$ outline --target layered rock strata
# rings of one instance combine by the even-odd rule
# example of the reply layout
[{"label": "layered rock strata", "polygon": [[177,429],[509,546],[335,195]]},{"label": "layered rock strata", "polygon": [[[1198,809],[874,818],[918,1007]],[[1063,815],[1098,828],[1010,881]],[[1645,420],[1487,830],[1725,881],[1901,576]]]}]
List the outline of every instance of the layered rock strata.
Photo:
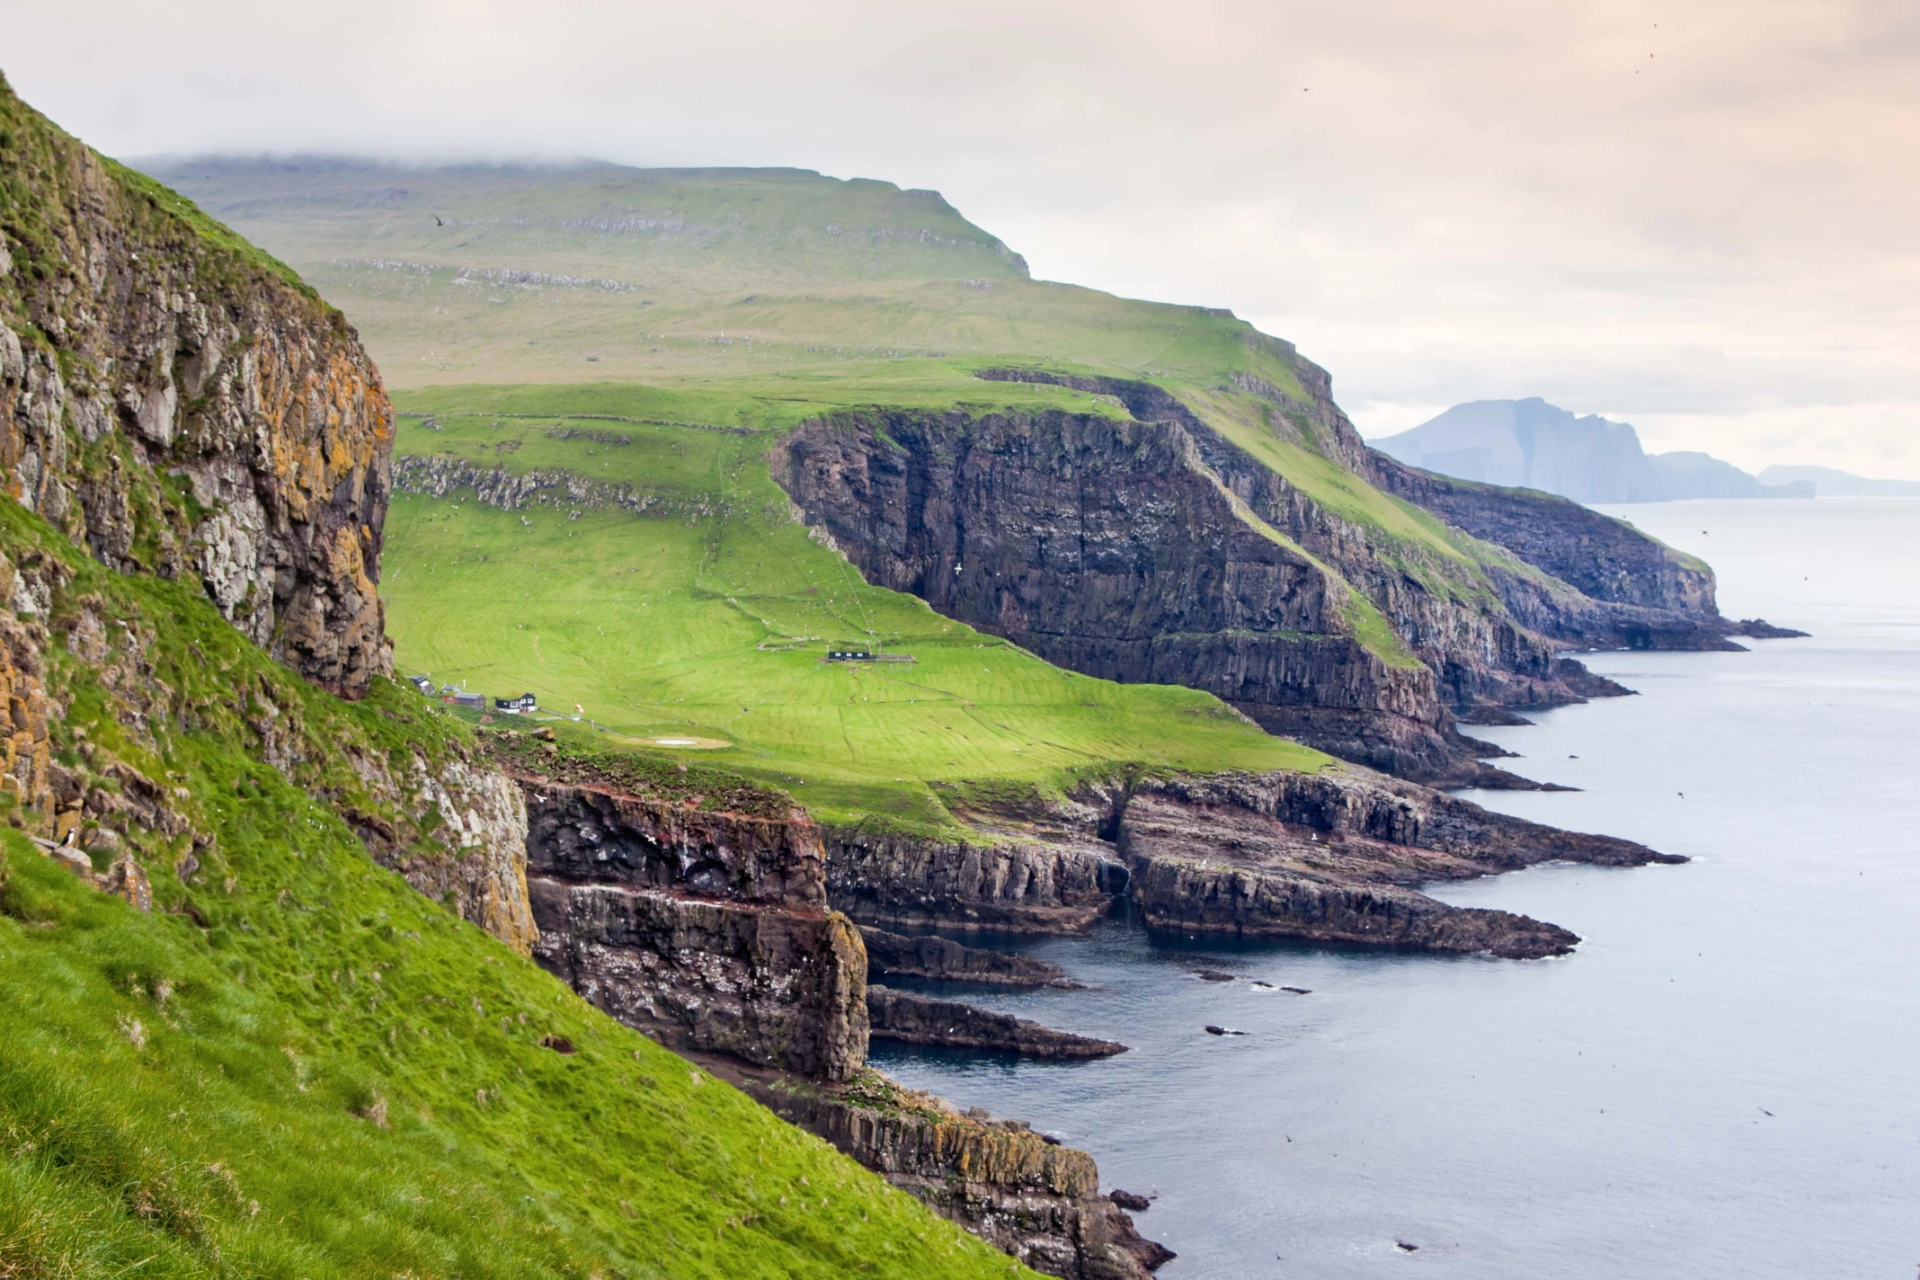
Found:
[{"label": "layered rock strata", "polygon": [[1069,932],[1086,927],[1110,911],[1114,889],[1128,874],[1110,845],[1066,831],[1056,840],[1011,839],[989,842],[941,842],[906,836],[836,828],[825,831],[827,894],[836,907],[862,923],[894,928],[936,926],[944,931]]},{"label": "layered rock strata", "polygon": [[1356,637],[1353,613],[1364,605],[1306,551],[1242,518],[1231,494],[1203,462],[1193,434],[1177,420],[1130,421],[1061,412],[972,415],[873,411],[841,414],[796,428],[772,452],[773,474],[812,523],[825,530],[871,583],[921,596],[938,612],[1002,636],[1070,670],[1121,681],[1183,684],[1211,691],[1268,726],[1409,773],[1476,772],[1468,749],[1452,741],[1430,669],[1381,655]]},{"label": "layered rock strata", "polygon": [[866,945],[869,976],[919,979],[1026,989],[1045,987],[1076,989],[1082,985],[1068,979],[1059,967],[1023,954],[970,947],[943,937],[930,935],[906,936],[872,926],[860,927]]},{"label": "layered rock strata", "polygon": [[[1147,1274],[1128,1247],[1151,1261],[1161,1253],[1099,1196],[1092,1158],[1041,1139],[1011,1121],[991,1126],[944,1109],[872,1104],[908,1095],[865,1065],[871,994],[861,933],[828,904],[821,831],[802,811],[774,807],[767,792],[689,793],[693,784],[654,787],[526,749],[526,741],[496,738],[526,799],[528,884],[539,935],[534,957],[593,1003],[708,1067],[954,1220],[1049,1275],[1137,1280]],[[1080,1039],[1051,1033],[1058,1057],[1074,1053]],[[898,1005],[881,987],[877,999],[884,1012]]]},{"label": "layered rock strata", "polygon": [[895,1185],[1041,1273],[1073,1280],[1141,1280],[1173,1254],[1138,1235],[1129,1216],[1100,1194],[1098,1174],[1092,1157],[1031,1132],[1025,1122],[994,1120],[978,1109],[963,1115],[950,1104],[870,1075],[848,1088],[833,1089],[744,1079],[741,1085],[783,1117],[818,1134]]},{"label": "layered rock strata", "polygon": [[94,153],[28,108],[0,81],[0,167],[12,178],[0,201],[0,487],[111,567],[196,580],[235,626],[314,683],[350,698],[391,667],[377,585],[394,418],[377,371],[344,319],[286,271],[164,188]]},{"label": "layered rock strata", "polygon": [[1126,1051],[1126,1045],[1054,1030],[1031,1020],[981,1009],[975,1006],[870,984],[867,990],[867,1008],[872,1037],[915,1045],[991,1051],[1049,1060],[1086,1060],[1113,1056]]},{"label": "layered rock strata", "polygon": [[534,957],[600,1008],[678,1049],[717,1053],[823,1080],[843,1080],[864,1064],[867,1039],[865,951],[857,929],[826,904],[818,829],[801,814],[779,819],[689,809],[681,803],[522,776],[527,797],[529,892],[540,935]]},{"label": "layered rock strata", "polygon": [[[1477,877],[1560,859],[1615,867],[1685,861],[1625,840],[1563,831],[1492,812],[1457,797],[1355,767],[1311,773],[1172,775],[1087,783],[1070,801],[1036,802],[1013,839],[1008,821],[976,818],[985,844],[977,859],[1073,860],[1083,874],[1023,884],[1026,927],[1031,931],[1076,930],[1123,903],[1147,926],[1185,932],[1278,937],[1519,958],[1563,954],[1580,940],[1568,930],[1515,913],[1450,906],[1417,890],[1424,883]],[[857,917],[879,903],[912,901],[922,925],[960,932],[974,927],[983,910],[999,911],[999,894],[983,902],[963,891],[976,880],[929,884],[923,859],[906,855],[904,836],[891,841],[883,859],[860,833],[828,833],[829,889],[859,874],[870,877],[844,904]],[[1057,890],[1062,881],[1095,889],[1077,893],[1069,911]]]},{"label": "layered rock strata", "polygon": [[1497,707],[1556,705],[1624,691],[1559,656],[1564,647],[1726,647],[1736,625],[1716,613],[1711,572],[1619,522],[1554,498],[1440,481],[1368,450],[1329,396],[1324,374],[1290,352],[1307,398],[1242,375],[1239,387],[1283,411],[1266,428],[1350,471],[1354,488],[1370,485],[1463,524],[1453,536],[1482,553],[1470,564],[1456,547],[1443,556],[1338,514],[1153,384],[1022,370],[985,370],[981,377],[1061,384],[1124,404],[1131,419],[1056,411],[984,414],[851,410],[800,426],[769,454],[773,474],[804,514],[874,583],[921,596],[940,612],[1011,640],[1062,666],[1110,679],[1185,684],[1217,694],[1271,731],[1298,737],[1344,758],[1438,785],[1517,785],[1476,758],[1497,753],[1456,733],[1454,715],[1498,723]]}]

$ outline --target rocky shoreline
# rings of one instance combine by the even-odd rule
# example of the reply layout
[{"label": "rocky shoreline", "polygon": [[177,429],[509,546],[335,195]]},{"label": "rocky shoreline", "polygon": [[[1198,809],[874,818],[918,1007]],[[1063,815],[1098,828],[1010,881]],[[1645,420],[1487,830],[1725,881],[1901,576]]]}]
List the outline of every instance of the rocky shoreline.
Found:
[{"label": "rocky shoreline", "polygon": [[1080,989],[1081,985],[1071,980],[1056,966],[1025,955],[966,946],[949,939],[932,935],[906,936],[872,926],[860,926],[867,947],[869,976],[976,984],[1021,989],[1041,988]]},{"label": "rocky shoreline", "polygon": [[942,1000],[877,985],[867,986],[867,1007],[871,1037],[916,1045],[1003,1052],[1046,1060],[1089,1060],[1113,1056],[1128,1051],[1124,1044],[1057,1031],[1030,1020],[984,1010],[956,1001]]}]

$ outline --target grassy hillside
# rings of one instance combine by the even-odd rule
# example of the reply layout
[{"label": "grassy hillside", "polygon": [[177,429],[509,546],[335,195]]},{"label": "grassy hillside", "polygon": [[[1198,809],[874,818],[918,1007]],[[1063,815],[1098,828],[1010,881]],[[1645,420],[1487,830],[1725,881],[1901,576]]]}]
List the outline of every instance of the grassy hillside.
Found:
[{"label": "grassy hillside", "polygon": [[639,170],[603,164],[570,168],[397,170],[345,162],[209,161],[147,161],[143,167],[288,261],[353,318],[393,388],[446,384],[600,381],[652,384],[690,378],[733,380],[795,371],[838,379],[887,378],[887,363],[898,358],[1049,358],[1126,373],[1153,372],[1209,384],[1240,368],[1291,386],[1291,366],[1248,341],[1252,327],[1220,311],[1115,298],[1099,291],[1027,279],[1024,263],[936,195],[873,181],[842,181],[799,170]]},{"label": "grassy hillside", "polygon": [[[435,415],[442,431],[401,430],[399,454],[448,454],[511,472],[566,470],[658,497],[682,518],[589,511],[576,521],[403,497],[392,511],[383,592],[403,665],[498,693],[531,690],[637,741],[673,735],[722,742],[728,762],[795,785],[821,814],[945,825],[936,783],[979,778],[1062,779],[1076,770],[1133,765],[1202,768],[1312,766],[1319,757],[1264,738],[1213,700],[1169,689],[1097,687],[932,616],[916,601],[867,589],[842,561],[791,524],[761,459],[776,433],[832,407],[879,405],[934,409],[1056,406],[1122,416],[1119,404],[1051,386],[981,381],[979,370],[1010,364],[1153,381],[1332,515],[1362,528],[1382,583],[1409,576],[1434,594],[1498,611],[1485,566],[1519,562],[1374,489],[1346,467],[1311,416],[1298,355],[1224,311],[1133,300],[1026,277],[1024,264],[934,194],[792,170],[647,171],[600,164],[568,168],[399,170],[351,162],[158,163],[149,168],[295,265],[353,318],[404,410]],[[1343,625],[1387,664],[1418,663],[1368,594],[1353,590]],[[873,635],[913,652],[913,666],[823,669],[821,648]],[[548,438],[562,417],[622,417],[632,443],[616,448]],[[1298,410],[1249,394],[1250,377],[1297,401]],[[1281,543],[1288,538],[1236,503],[1241,520]]]},{"label": "grassy hillside", "polygon": [[[0,503],[0,544],[17,564],[37,553],[62,561],[72,579],[53,602],[48,687],[68,708],[53,730],[57,758],[74,769],[106,752],[170,784],[209,845],[155,833],[131,833],[155,889],[151,915],[89,888],[10,831],[0,834],[0,1277],[648,1277],[1007,1275],[1018,1267],[816,1141],[581,1002],[556,980],[374,865],[334,804],[372,807],[349,754],[438,759],[460,748],[467,730],[402,686],[380,681],[367,702],[347,705],[296,680],[240,637],[198,593],[180,584],[109,574],[13,503]],[[59,638],[83,607],[119,622],[104,662],[81,662]],[[254,727],[265,709],[306,759],[289,778],[266,764]],[[132,666],[155,710],[136,731],[99,673]],[[202,864],[187,884],[167,870],[192,847]],[[564,1036],[579,1052],[565,1056],[540,1041]]]},{"label": "grassy hillside", "polygon": [[[846,562],[792,521],[763,461],[769,433],[456,412],[457,393],[406,396],[407,405],[433,408],[439,430],[405,419],[398,448],[529,470],[561,470],[631,487],[659,501],[650,512],[537,506],[513,513],[455,497],[400,496],[390,513],[384,593],[402,665],[497,694],[535,691],[547,707],[579,705],[617,741],[642,749],[651,738],[692,738],[714,748],[709,759],[782,784],[819,816],[848,822],[870,814],[922,829],[947,825],[939,784],[1001,778],[1059,786],[1078,772],[1119,766],[1266,769],[1319,767],[1323,756],[1261,732],[1208,694],[1165,686],[1115,684],[1062,671],[1001,640],[938,616],[915,597],[868,586]],[[913,663],[831,664],[821,658],[835,642],[912,656]],[[597,429],[604,438],[555,439],[551,433]],[[1062,389],[1012,386],[1016,393],[1068,397]],[[621,407],[611,391],[601,393],[600,408]]]}]

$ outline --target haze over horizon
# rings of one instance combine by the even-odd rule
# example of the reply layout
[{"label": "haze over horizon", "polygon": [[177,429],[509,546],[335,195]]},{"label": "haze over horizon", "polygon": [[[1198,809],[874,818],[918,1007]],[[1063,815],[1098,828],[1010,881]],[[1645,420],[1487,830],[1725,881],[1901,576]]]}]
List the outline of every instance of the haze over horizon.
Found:
[{"label": "haze over horizon", "polygon": [[407,160],[594,157],[634,165],[787,165],[938,189],[965,215],[1026,256],[1036,275],[1135,296],[1229,307],[1331,369],[1340,399],[1370,436],[1409,428],[1456,401],[1529,396],[1636,424],[1649,450],[1704,449],[1752,471],[1772,463],[1820,463],[1879,477],[1920,474],[1920,356],[1916,356],[1920,151],[1907,144],[1920,120],[1920,7],[1857,2],[1535,7],[1499,0],[1435,10],[1398,0],[1344,6],[1002,4],[931,13],[855,4],[733,4],[697,10],[588,1],[532,12],[471,0],[350,1],[299,14],[206,0],[128,14],[108,0],[85,0],[57,9],[8,3],[5,71],[19,92],[108,154],[333,152]]}]

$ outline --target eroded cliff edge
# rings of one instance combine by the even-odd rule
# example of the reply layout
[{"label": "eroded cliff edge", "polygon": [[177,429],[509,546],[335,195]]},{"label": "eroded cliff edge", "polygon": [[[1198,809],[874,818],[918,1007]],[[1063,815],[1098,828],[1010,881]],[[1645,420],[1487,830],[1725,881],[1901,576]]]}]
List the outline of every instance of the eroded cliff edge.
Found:
[{"label": "eroded cliff edge", "polygon": [[[1100,1196],[1092,1157],[1054,1144],[1019,1122],[996,1121],[908,1091],[865,1066],[872,999],[903,1036],[929,1034],[914,1021],[928,1004],[867,987],[867,957],[859,929],[829,905],[821,828],[784,797],[711,771],[682,770],[627,758],[581,755],[509,730],[489,737],[497,757],[527,798],[529,892],[540,935],[534,958],[598,1007],[682,1053],[828,1141],[910,1194],[1037,1269],[1070,1280],[1139,1280],[1168,1253],[1139,1238],[1126,1214]],[[1120,1048],[1022,1023],[1013,1029],[1034,1052],[1073,1058],[1116,1052]],[[952,1005],[949,1016],[994,1016]]]},{"label": "eroded cliff edge", "polygon": [[389,496],[393,414],[377,371],[346,321],[285,269],[166,189],[95,153],[32,111],[0,80],[0,167],[14,178],[0,187],[0,464],[8,493],[117,570],[196,579],[235,627],[314,683],[347,697],[359,697],[391,664],[377,588],[382,527]]},{"label": "eroded cliff edge", "polygon": [[1469,801],[1357,767],[1343,766],[1316,773],[1152,775],[1086,781],[1068,797],[1029,796],[970,806],[960,794],[948,802],[979,838],[948,843],[854,828],[826,832],[828,898],[862,924],[942,932],[1072,933],[1123,905],[1148,927],[1246,937],[1275,937],[1523,959],[1565,954],[1580,941],[1569,929],[1506,911],[1454,907],[1419,891],[1422,884],[1479,877],[1555,860],[1622,866],[1686,861],[1619,838],[1568,832],[1489,811]]},{"label": "eroded cliff edge", "polygon": [[[1513,707],[1556,705],[1624,691],[1562,655],[1573,647],[1722,647],[1742,628],[1717,614],[1711,573],[1621,523],[1545,496],[1485,488],[1473,495],[1368,451],[1326,392],[1324,373],[1296,357],[1306,398],[1247,377],[1208,421],[1171,392],[1149,383],[1020,369],[983,370],[983,378],[1058,383],[1125,407],[1124,419],[1110,413],[847,410],[799,426],[769,453],[771,471],[806,518],[875,584],[921,596],[939,612],[1011,640],[1064,667],[1118,681],[1186,684],[1216,694],[1267,728],[1357,762],[1435,785],[1524,785],[1477,762],[1494,751],[1459,735],[1455,719],[1500,720]],[[1345,470],[1312,493],[1240,443],[1252,430],[1316,468]],[[1385,523],[1406,518],[1396,499],[1460,524],[1396,537]],[[1373,503],[1379,525],[1329,505],[1329,491]],[[1221,424],[1228,410],[1264,415],[1232,434]]]}]

